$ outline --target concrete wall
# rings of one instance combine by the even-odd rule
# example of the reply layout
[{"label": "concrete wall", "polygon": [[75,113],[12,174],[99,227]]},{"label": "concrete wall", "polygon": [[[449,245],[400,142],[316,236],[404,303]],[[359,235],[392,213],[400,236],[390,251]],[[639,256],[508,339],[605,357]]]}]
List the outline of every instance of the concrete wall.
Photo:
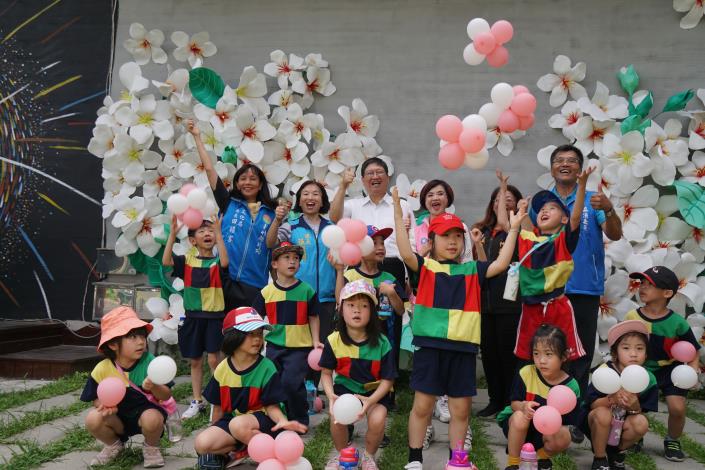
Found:
[{"label": "concrete wall", "polygon": [[[498,165],[512,176],[511,182],[528,194],[536,190],[535,178],[544,171],[536,162],[536,151],[547,144],[564,142],[561,133],[550,128],[545,121],[556,111],[548,105],[548,95],[537,89],[536,82],[541,75],[552,71],[553,58],[560,53],[587,64],[587,78],[583,83],[592,97],[596,79],[604,83],[614,92],[619,91],[615,73],[624,64],[633,63],[642,78],[642,86],[655,92],[655,109],[660,109],[668,96],[687,87],[705,87],[702,46],[705,38],[705,23],[688,32],[678,28],[681,14],[674,11],[669,0],[595,0],[587,1],[529,0],[439,1],[415,0],[286,0],[282,1],[154,0],[121,0],[115,64],[129,60],[129,55],[121,46],[131,22],[139,21],[149,28],[160,28],[168,34],[177,29],[192,33],[207,29],[219,50],[217,56],[205,63],[227,79],[236,81],[244,65],[254,65],[261,71],[274,48],[296,53],[321,52],[330,63],[333,82],[339,90],[331,97],[318,99],[313,110],[323,114],[330,130],[341,130],[343,122],[337,115],[336,108],[359,96],[366,102],[371,113],[379,115],[382,124],[377,138],[385,153],[393,158],[399,170],[413,178],[445,178],[455,187],[457,212],[471,222],[480,216],[495,185],[494,170]],[[501,81],[526,84],[540,99],[536,125],[507,158],[492,149],[489,167],[480,171],[444,171],[437,163],[438,140],[434,132],[435,119],[448,112],[461,116],[477,111],[488,100],[492,85]],[[471,67],[462,62],[462,50],[469,41],[465,31],[468,20],[480,16],[492,21],[505,17],[515,26],[515,37],[508,45],[511,63],[499,70],[484,65]]]}]

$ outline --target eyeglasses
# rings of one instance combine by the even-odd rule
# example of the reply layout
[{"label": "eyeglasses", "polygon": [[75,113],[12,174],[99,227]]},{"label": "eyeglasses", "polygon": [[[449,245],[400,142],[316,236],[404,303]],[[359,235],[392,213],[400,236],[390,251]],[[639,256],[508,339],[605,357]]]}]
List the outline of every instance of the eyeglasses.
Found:
[{"label": "eyeglasses", "polygon": [[575,157],[570,157],[572,158],[556,158],[552,163],[552,165],[559,166],[557,165],[568,164],[579,164],[580,160],[579,159]]},{"label": "eyeglasses", "polygon": [[386,172],[383,170],[369,170],[371,171],[366,171],[363,176],[368,177],[381,176],[386,175]]}]

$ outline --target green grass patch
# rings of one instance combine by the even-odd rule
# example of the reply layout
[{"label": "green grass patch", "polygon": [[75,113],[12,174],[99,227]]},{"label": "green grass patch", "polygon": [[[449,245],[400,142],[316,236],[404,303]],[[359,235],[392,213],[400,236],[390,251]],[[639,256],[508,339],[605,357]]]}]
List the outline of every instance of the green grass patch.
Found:
[{"label": "green grass patch", "polygon": [[41,446],[34,442],[25,442],[17,443],[20,447],[21,453],[16,454],[6,462],[4,468],[16,470],[27,470],[38,467],[44,463],[54,460],[70,452],[91,448],[95,440],[83,427],[76,426],[68,431],[61,439],[52,442],[44,446]]},{"label": "green grass patch", "polygon": [[2,393],[0,395],[0,411],[24,405],[31,402],[49,398],[71,392],[77,390],[85,385],[88,376],[88,372],[78,372],[71,375],[66,376],[44,386],[30,390]]},{"label": "green grass patch", "polygon": [[702,426],[705,426],[705,413],[700,412],[695,409],[691,406],[688,406],[687,409],[686,413],[687,417],[696,422]]},{"label": "green grass patch", "polygon": [[329,418],[326,418],[315,428],[313,437],[306,442],[303,456],[309,460],[315,470],[316,469],[323,468],[327,462],[331,451],[333,448],[333,444],[330,432],[330,427]]},{"label": "green grass patch", "polygon": [[[704,447],[684,434],[680,439],[681,444],[684,451],[689,457],[701,463],[705,464],[705,447]],[[663,437],[667,436],[667,428],[664,424],[652,417],[648,417],[651,430]]]},{"label": "green grass patch", "polygon": [[632,468],[638,470],[658,470],[658,467],[652,458],[648,455],[642,452],[637,453],[629,452],[626,455],[625,462]]},{"label": "green grass patch", "polygon": [[0,423],[0,440],[4,440],[14,435],[58,419],[77,414],[91,406],[91,403],[77,401],[70,405],[63,407],[56,407],[41,411],[32,411],[25,413],[21,418],[6,420]]},{"label": "green grass patch", "polygon": [[554,470],[577,470],[577,465],[567,453],[563,452],[552,457],[553,467]]},{"label": "green grass patch", "polygon": [[408,420],[413,401],[413,393],[408,386],[408,375],[404,374],[395,382],[396,396],[397,412],[388,416],[389,423],[387,433],[390,439],[390,445],[383,449],[381,457],[378,461],[379,470],[396,470],[403,469],[408,460]]},{"label": "green grass patch", "polygon": [[474,417],[473,417],[470,424],[471,426],[473,437],[473,446],[470,457],[473,463],[481,470],[496,470],[499,468],[493,452],[489,447],[488,444],[487,436],[484,429],[487,424],[483,421]]}]

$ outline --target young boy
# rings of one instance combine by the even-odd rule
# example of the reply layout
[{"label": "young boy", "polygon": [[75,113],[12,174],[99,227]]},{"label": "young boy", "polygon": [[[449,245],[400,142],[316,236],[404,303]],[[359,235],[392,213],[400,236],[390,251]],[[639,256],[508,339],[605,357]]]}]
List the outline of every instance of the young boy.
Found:
[{"label": "young boy", "polygon": [[[531,198],[531,223],[525,222],[523,230],[519,233],[518,249],[520,261],[519,282],[522,304],[522,310],[514,353],[521,360],[530,360],[532,353],[530,347],[531,339],[539,326],[545,323],[559,327],[565,333],[568,343],[569,360],[585,355],[575,324],[573,309],[569,300],[564,294],[564,288],[574,268],[571,254],[578,245],[581,215],[584,205],[587,178],[593,170],[589,169],[579,174],[576,198],[571,214],[557,195],[549,191],[541,191]],[[526,205],[525,201],[520,201],[519,205]]]},{"label": "young boy", "polygon": [[315,291],[309,284],[296,278],[303,252],[303,247],[282,241],[272,252],[271,266],[276,273],[276,279],[262,289],[260,294],[253,302],[253,308],[262,314],[266,313],[269,322],[273,328],[266,336],[266,357],[275,363],[280,373],[282,385],[288,399],[286,403],[288,418],[305,425],[309,423],[308,409],[305,379],[308,372],[308,355],[312,348],[320,348],[319,332],[318,303]]},{"label": "young boy", "polygon": [[[173,266],[173,276],[180,277],[184,280],[183,298],[186,318],[178,330],[178,344],[182,356],[190,360],[193,398],[188,409],[181,415],[185,419],[192,418],[205,409],[205,404],[202,398],[203,352],[207,352],[207,360],[211,371],[215,370],[221,358],[219,352],[223,338],[221,330],[224,316],[224,297],[222,285],[222,275],[226,275],[229,262],[221,231],[220,219],[216,218],[214,224],[205,219],[199,228],[188,230],[189,243],[197,248],[198,254],[173,255],[172,251],[177,233],[180,229],[175,215],[172,220],[169,236],[163,253],[162,262],[163,266]],[[213,248],[217,245],[218,255],[214,255]]]},{"label": "young boy", "polygon": [[[625,320],[639,320],[645,323],[649,334],[649,339],[645,367],[655,375],[658,386],[666,399],[669,413],[668,426],[668,434],[664,442],[664,455],[666,459],[678,462],[683,461],[684,457],[679,440],[684,428],[685,420],[687,390],[676,387],[671,380],[671,372],[678,364],[671,355],[670,350],[675,342],[684,341],[691,343],[697,350],[700,346],[689,325],[683,317],[668,308],[669,301],[678,291],[679,281],[676,275],[669,269],[663,266],[655,266],[643,272],[630,273],[631,278],[640,280],[639,297],[644,306],[626,313]],[[699,362],[697,355],[689,365],[698,371]]]},{"label": "young boy", "polygon": [[[153,384],[147,376],[147,367],[154,357],[147,349],[147,336],[152,329],[151,325],[139,319],[134,311],[129,307],[121,306],[109,312],[101,319],[101,336],[98,348],[106,357],[93,368],[79,400],[93,403],[95,408],[90,411],[85,419],[86,429],[97,439],[104,443],[104,447],[91,462],[90,465],[104,465],[115,459],[124,448],[124,444],[130,436],[140,434],[144,435],[143,455],[145,468],[155,468],[164,466],[164,460],[159,449],[160,439],[164,430],[167,415],[163,408],[148,400],[145,394],[150,394],[160,401],[168,400],[171,396],[170,384],[164,385]],[[105,407],[98,398],[98,384],[108,377],[117,377],[125,383],[126,391],[124,398],[116,407]]]}]

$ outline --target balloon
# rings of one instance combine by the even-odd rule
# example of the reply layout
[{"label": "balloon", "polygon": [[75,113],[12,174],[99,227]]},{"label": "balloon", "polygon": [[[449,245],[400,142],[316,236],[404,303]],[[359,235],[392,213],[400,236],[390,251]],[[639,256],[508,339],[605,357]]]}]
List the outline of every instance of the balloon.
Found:
[{"label": "balloon", "polygon": [[182,217],[183,222],[188,228],[193,230],[197,229],[201,226],[203,219],[203,215],[201,211],[197,209],[189,207],[183,214]]},{"label": "balloon", "polygon": [[509,21],[503,20],[499,20],[492,25],[490,29],[491,32],[496,39],[496,43],[500,45],[508,42],[512,39],[513,35],[513,27]]},{"label": "balloon", "polygon": [[676,387],[687,390],[693,388],[697,384],[698,380],[698,376],[695,370],[691,367],[684,364],[682,364],[677,366],[672,370],[671,375],[671,380]]},{"label": "balloon", "polygon": [[187,183],[180,188],[179,193],[185,197],[186,196],[194,189],[198,188],[197,187],[196,185],[191,183]]},{"label": "balloon", "polygon": [[502,112],[502,109],[494,103],[486,103],[480,107],[478,113],[481,117],[485,119],[488,128],[492,128],[496,127],[499,117]]},{"label": "balloon", "polygon": [[273,437],[265,433],[258,433],[251,438],[248,444],[248,453],[250,458],[256,462],[263,462],[269,459],[274,459],[275,455],[274,451],[275,447],[275,442]]},{"label": "balloon", "polygon": [[535,117],[533,113],[528,116],[523,116],[519,117],[519,129],[524,131],[527,130],[533,126],[535,121]]},{"label": "balloon", "polygon": [[516,131],[519,127],[520,122],[518,116],[508,109],[503,111],[499,118],[498,122],[498,126],[501,131],[506,133],[510,133]]},{"label": "balloon", "polygon": [[507,64],[509,59],[509,53],[507,49],[503,46],[497,46],[491,53],[487,55],[487,61],[489,66],[496,68],[500,68]]},{"label": "balloon", "polygon": [[190,207],[201,210],[205,208],[207,200],[206,192],[199,188],[195,188],[190,191],[186,197]]},{"label": "balloon", "polygon": [[345,243],[346,239],[345,233],[342,228],[336,225],[328,225],[323,231],[321,235],[324,245],[331,249],[335,249],[341,247]]},{"label": "balloon", "polygon": [[462,132],[463,128],[461,120],[457,117],[453,115],[444,115],[436,122],[436,133],[439,138],[451,142],[457,142],[460,134]]},{"label": "balloon", "polygon": [[164,385],[170,382],[175,378],[177,371],[177,366],[175,362],[171,357],[164,355],[155,358],[149,363],[147,371],[147,377],[155,384],[160,385]]},{"label": "balloon", "polygon": [[367,234],[367,226],[360,220],[347,218],[343,218],[337,222],[338,227],[342,228],[348,242],[356,243],[362,240]]},{"label": "balloon", "polygon": [[686,341],[679,341],[674,343],[671,349],[670,353],[673,358],[680,362],[688,363],[692,361],[697,357],[697,352],[694,346],[690,343]]},{"label": "balloon", "polygon": [[274,449],[276,458],[283,464],[289,464],[297,462],[302,457],[304,450],[304,443],[300,436],[296,432],[290,431],[284,431],[275,438]]},{"label": "balloon", "polygon": [[542,406],[535,411],[533,419],[533,423],[536,430],[545,435],[552,435],[558,432],[562,425],[562,420],[560,412],[555,408],[551,406]]},{"label": "balloon", "polygon": [[309,367],[315,371],[320,371],[321,367],[319,366],[319,362],[321,358],[322,353],[322,349],[318,348],[314,348],[309,352],[307,359]]},{"label": "balloon", "polygon": [[574,409],[577,404],[577,398],[574,392],[568,387],[564,385],[557,385],[550,388],[547,398],[547,405],[556,408],[561,415],[569,414]]},{"label": "balloon", "polygon": [[362,403],[358,398],[351,394],[343,394],[335,401],[332,410],[333,415],[336,423],[346,425],[354,423],[356,421],[359,414],[362,410]]},{"label": "balloon", "polygon": [[484,32],[476,35],[473,41],[474,47],[477,52],[481,54],[487,55],[493,51],[496,45],[496,41],[494,35],[490,32]]},{"label": "balloon", "polygon": [[339,248],[339,254],[341,261],[345,264],[349,266],[359,264],[361,257],[361,251],[360,247],[356,244],[351,242],[346,242]]},{"label": "balloon", "polygon": [[514,96],[510,108],[517,116],[528,116],[532,114],[536,109],[537,102],[535,97],[529,93],[522,93]]},{"label": "balloon", "polygon": [[292,464],[290,464],[286,466],[286,470],[312,470],[313,468],[311,464],[306,458],[302,457],[299,460]]},{"label": "balloon", "polygon": [[465,155],[464,161],[465,165],[472,169],[480,169],[484,168],[487,164],[489,157],[488,149],[484,148],[479,152],[475,153],[469,153]]},{"label": "balloon", "polygon": [[469,43],[465,48],[463,52],[463,58],[465,62],[469,65],[478,65],[485,60],[485,55],[479,53],[475,48],[473,43]]},{"label": "balloon", "polygon": [[621,388],[621,381],[618,373],[609,367],[600,367],[594,371],[592,375],[592,385],[599,391],[608,395],[615,393]]},{"label": "balloon", "polygon": [[485,132],[487,131],[487,124],[484,118],[478,114],[472,114],[465,117],[462,121],[462,123],[465,129],[471,128],[475,128]]},{"label": "balloon", "polygon": [[320,412],[323,408],[323,402],[321,398],[317,396],[314,400],[314,409],[316,412]]},{"label": "balloon", "polygon": [[205,206],[202,210],[203,213],[205,217],[208,217],[217,216],[219,209],[217,205],[213,199],[209,198],[208,198],[206,202]]},{"label": "balloon", "polygon": [[688,324],[692,327],[705,327],[705,315],[702,313],[695,313],[688,316],[687,319]]},{"label": "balloon", "polygon": [[257,470],[287,470],[283,463],[273,458],[274,459],[269,459],[262,462],[257,466]]},{"label": "balloon", "polygon": [[180,194],[173,194],[168,198],[167,203],[167,207],[172,214],[179,215],[187,210],[189,205],[186,197]]},{"label": "balloon", "polygon": [[145,305],[155,319],[164,317],[168,311],[169,303],[164,299],[160,297],[150,297],[145,303]]},{"label": "balloon", "polygon": [[449,143],[440,149],[438,158],[441,165],[445,168],[451,170],[456,170],[462,165],[465,153],[459,143]]},{"label": "balloon", "polygon": [[468,23],[467,28],[467,33],[470,38],[474,40],[477,34],[490,31],[490,25],[485,19],[481,18],[474,18]]},{"label": "balloon", "polygon": [[622,388],[629,392],[637,394],[643,392],[648,387],[649,381],[649,375],[645,368],[639,365],[633,364],[624,368],[621,375]]},{"label": "balloon", "polygon": [[361,250],[361,254],[363,257],[371,254],[374,250],[374,242],[370,236],[366,235],[358,244]]},{"label": "balloon", "polygon": [[97,391],[97,396],[101,404],[106,407],[116,407],[122,400],[126,393],[126,387],[124,382],[118,377],[107,377],[98,384]]},{"label": "balloon", "polygon": [[529,89],[526,87],[522,85],[516,85],[514,86],[513,87],[514,95],[516,96],[523,93],[530,93]]},{"label": "balloon", "polygon": [[514,95],[512,87],[507,83],[501,82],[494,85],[491,90],[491,99],[493,103],[503,110],[505,110],[511,106]]},{"label": "balloon", "polygon": [[475,153],[480,151],[485,145],[486,132],[476,128],[467,128],[460,134],[459,144],[465,153]]}]

